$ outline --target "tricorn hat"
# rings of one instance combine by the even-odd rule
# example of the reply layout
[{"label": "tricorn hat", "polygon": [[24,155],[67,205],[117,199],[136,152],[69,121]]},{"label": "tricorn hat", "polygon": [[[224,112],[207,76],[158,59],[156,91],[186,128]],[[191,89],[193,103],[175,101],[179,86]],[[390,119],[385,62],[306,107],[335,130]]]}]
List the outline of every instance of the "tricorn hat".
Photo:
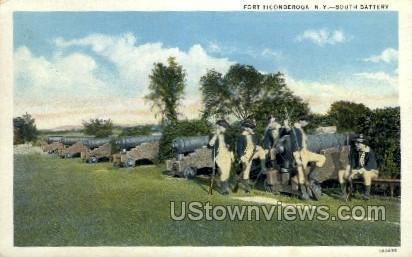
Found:
[{"label": "tricorn hat", "polygon": [[241,122],[243,123],[241,125],[244,127],[253,129],[256,128],[256,122],[252,119],[247,119]]},{"label": "tricorn hat", "polygon": [[216,125],[223,126],[221,127],[228,128],[229,126],[229,125],[227,121],[223,119],[216,121]]},{"label": "tricorn hat", "polygon": [[366,139],[365,139],[363,134],[359,134],[358,137],[356,137],[353,141],[357,143],[365,143],[366,141]]}]

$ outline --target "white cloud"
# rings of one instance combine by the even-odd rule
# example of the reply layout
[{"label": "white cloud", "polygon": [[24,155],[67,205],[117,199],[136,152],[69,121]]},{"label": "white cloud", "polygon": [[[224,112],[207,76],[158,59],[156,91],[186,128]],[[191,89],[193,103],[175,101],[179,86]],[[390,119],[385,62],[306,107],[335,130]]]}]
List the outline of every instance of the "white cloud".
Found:
[{"label": "white cloud", "polygon": [[350,40],[349,36],[345,34],[342,30],[338,30],[320,29],[317,30],[313,29],[309,29],[307,30],[306,30],[301,34],[296,37],[297,42],[301,42],[307,40],[317,45],[322,46],[326,45],[328,44],[333,45],[346,42]]},{"label": "white cloud", "polygon": [[[154,121],[154,116],[149,107],[142,99],[147,92],[149,81],[148,77],[153,67],[153,62],[166,62],[169,56],[174,56],[179,64],[183,65],[187,75],[187,83],[186,94],[182,111],[184,116],[193,118],[197,115],[200,107],[200,94],[198,88],[199,79],[209,69],[213,68],[224,74],[233,62],[225,58],[216,58],[209,55],[201,45],[195,44],[185,51],[178,48],[168,47],[159,42],[138,44],[136,38],[133,34],[128,33],[120,36],[111,36],[99,34],[93,34],[83,38],[68,40],[59,37],[53,41],[56,47],[51,57],[35,56],[27,47],[21,47],[15,51],[15,95],[19,105],[15,112],[15,116],[27,111],[39,116],[40,128],[57,126],[56,121],[69,122],[61,125],[76,125],[82,119],[105,116],[111,114],[115,122],[134,124]],[[139,100],[139,105],[131,104],[130,99]],[[56,114],[67,114],[66,118]],[[87,54],[90,49],[94,54]],[[115,113],[112,110],[120,110]],[[109,100],[113,98],[120,100]]]},{"label": "white cloud", "polygon": [[387,88],[387,90],[377,90],[376,84],[364,84],[361,80],[357,80],[356,76],[351,80],[351,84],[349,85],[345,83],[333,83],[314,81],[297,80],[289,76],[287,78],[287,84],[293,92],[307,102],[312,110],[317,113],[326,113],[332,103],[343,100],[350,101],[358,103],[362,103],[371,108],[377,108],[387,106],[395,106],[399,105],[398,100],[398,91],[392,88]]},{"label": "white cloud", "polygon": [[386,48],[378,55],[374,55],[367,58],[363,59],[365,62],[369,62],[378,63],[382,62],[387,63],[396,62],[398,59],[398,52],[396,49],[390,48]]},{"label": "white cloud", "polygon": [[276,58],[280,58],[282,55],[283,54],[279,51],[274,50],[269,48],[264,48],[261,53],[262,56],[267,56]]},{"label": "white cloud", "polygon": [[230,61],[226,58],[216,58],[208,55],[202,46],[198,44],[193,45],[187,52],[183,51],[178,48],[169,48],[164,46],[159,42],[136,45],[136,38],[129,33],[119,37],[115,37],[99,34],[94,34],[84,38],[67,41],[61,38],[55,40],[56,45],[60,47],[65,48],[72,46],[83,46],[90,47],[96,54],[100,55],[115,64],[121,80],[125,83],[140,87],[143,91],[149,83],[148,77],[155,62],[166,62],[168,57],[172,56],[176,57],[177,62],[183,66],[187,73],[188,91],[197,86],[200,77],[205,74],[207,70],[213,68],[224,73],[233,62]]},{"label": "white cloud", "polygon": [[14,55],[15,79],[16,84],[15,91],[15,95],[21,97],[33,98],[46,97],[69,97],[88,96],[88,97],[101,95],[108,88],[105,82],[100,79],[95,73],[97,70],[97,64],[95,60],[89,56],[81,53],[73,53],[63,56],[55,55],[48,60],[43,57],[35,57],[27,47],[19,47]]},{"label": "white cloud", "polygon": [[235,47],[234,46],[222,45],[222,44],[215,41],[212,41],[208,43],[206,47],[206,51],[209,53],[222,54],[229,54],[240,51]]},{"label": "white cloud", "polygon": [[[364,80],[371,82],[376,82],[383,85],[388,85],[392,87],[397,88],[398,86],[398,79],[397,75],[392,75],[381,71],[382,72],[365,72],[353,74],[356,76]],[[396,74],[396,70],[395,69],[395,74]]]}]

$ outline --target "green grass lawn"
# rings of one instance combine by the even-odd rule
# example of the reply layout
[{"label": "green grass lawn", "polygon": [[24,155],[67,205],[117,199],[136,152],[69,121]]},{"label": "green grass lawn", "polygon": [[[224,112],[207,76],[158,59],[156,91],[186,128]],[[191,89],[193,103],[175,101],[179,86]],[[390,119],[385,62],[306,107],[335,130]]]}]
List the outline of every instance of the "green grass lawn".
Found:
[{"label": "green grass lawn", "polygon": [[[132,169],[114,169],[109,162],[91,165],[81,163],[79,159],[64,160],[36,154],[14,155],[14,241],[16,246],[170,246],[206,246],[211,245],[238,246],[245,245],[266,246],[289,245],[357,245],[400,246],[400,204],[398,199],[373,197],[368,204],[384,204],[387,208],[387,221],[279,221],[275,220],[247,221],[174,221],[169,217],[170,209],[170,201],[199,201],[227,205],[245,205],[249,203],[214,193],[211,197],[207,193],[207,181],[198,180],[194,181],[170,178],[163,174],[164,166],[142,166]],[[298,199],[285,196],[275,196],[256,190],[250,194],[276,198],[285,203],[303,203]],[[325,195],[319,202],[309,201],[310,205],[329,204],[332,210],[337,208],[342,202]],[[356,199],[348,204],[352,205],[363,205],[367,203]]]}]

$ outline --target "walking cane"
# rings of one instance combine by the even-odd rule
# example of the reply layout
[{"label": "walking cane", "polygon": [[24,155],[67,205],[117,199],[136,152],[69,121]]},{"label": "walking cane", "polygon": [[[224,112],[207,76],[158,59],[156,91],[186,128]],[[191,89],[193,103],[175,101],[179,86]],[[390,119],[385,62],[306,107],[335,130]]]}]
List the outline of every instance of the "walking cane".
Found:
[{"label": "walking cane", "polygon": [[213,195],[213,188],[215,173],[216,160],[215,155],[215,148],[213,145],[213,164],[212,175],[210,181],[208,193],[209,195]]}]

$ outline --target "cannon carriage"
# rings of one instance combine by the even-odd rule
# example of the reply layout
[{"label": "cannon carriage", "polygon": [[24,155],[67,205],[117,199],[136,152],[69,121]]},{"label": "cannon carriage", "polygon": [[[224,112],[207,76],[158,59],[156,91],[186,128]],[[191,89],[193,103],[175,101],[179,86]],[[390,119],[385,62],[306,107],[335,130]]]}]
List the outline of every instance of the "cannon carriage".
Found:
[{"label": "cannon carriage", "polygon": [[41,148],[43,152],[46,152],[50,154],[57,153],[57,152],[65,147],[61,142],[61,138],[64,136],[47,136],[41,139]]},{"label": "cannon carriage", "polygon": [[194,137],[180,137],[175,139],[172,144],[173,151],[176,155],[174,159],[166,160],[166,169],[169,175],[174,176],[187,178],[191,178],[197,175],[199,169],[203,169],[207,168],[212,169],[214,164],[213,158],[213,154],[211,149],[207,148],[209,137],[207,136],[196,136]]},{"label": "cannon carriage", "polygon": [[81,156],[82,161],[89,163],[96,163],[102,160],[111,160],[115,147],[113,147],[113,141],[115,141],[111,138],[94,138],[92,139],[88,139],[88,140],[84,142],[84,145],[88,147],[85,151],[81,152]]},{"label": "cannon carriage", "polygon": [[58,156],[62,158],[69,158],[80,157],[82,152],[84,152],[88,150],[89,149],[86,143],[88,140],[93,138],[95,137],[84,136],[80,137],[76,136],[73,136],[69,137],[62,137],[60,141],[65,147],[64,148],[59,150],[58,152]]},{"label": "cannon carriage", "polygon": [[132,167],[136,166],[140,162],[145,161],[149,161],[153,163],[157,161],[159,154],[159,147],[161,136],[159,135],[154,135],[150,136],[126,137],[121,137],[116,139],[115,143],[116,147],[120,150],[120,152],[112,155],[113,165],[119,167]]}]

